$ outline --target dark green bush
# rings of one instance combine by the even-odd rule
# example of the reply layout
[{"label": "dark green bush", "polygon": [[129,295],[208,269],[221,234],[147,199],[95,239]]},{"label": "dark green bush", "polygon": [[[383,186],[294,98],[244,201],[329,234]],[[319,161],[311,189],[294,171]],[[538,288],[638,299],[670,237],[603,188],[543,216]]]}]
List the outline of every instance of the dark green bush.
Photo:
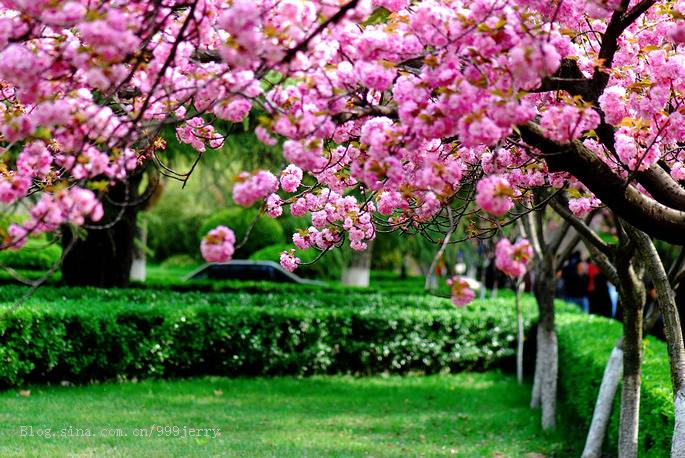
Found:
[{"label": "dark green bush", "polygon": [[2,266],[9,267],[13,269],[40,270],[47,270],[51,268],[60,261],[62,254],[62,247],[55,243],[50,243],[42,239],[29,239],[25,246],[18,250],[6,250],[0,251],[0,263]]},{"label": "dark green bush", "polygon": [[[207,218],[201,226],[197,233],[199,241],[212,229],[220,225],[226,226],[232,229],[235,233],[237,245],[241,243],[257,215],[257,210],[253,209],[245,209],[237,207],[235,208],[223,209]],[[234,259],[247,259],[251,254],[264,247],[285,242],[284,232],[279,222],[266,216],[260,216],[249,235],[248,239],[242,247],[237,249],[234,255]]]},{"label": "dark green bush", "polygon": [[[349,373],[359,374],[451,371],[491,367],[512,356],[515,325],[513,307],[507,302],[476,303],[463,309],[454,309],[446,299],[343,294],[339,293],[275,295],[153,292],[141,290],[100,290],[88,288],[43,288],[24,307],[8,314],[0,323],[0,384],[8,387],[33,382],[89,381],[117,378],[203,375],[257,375]],[[5,286],[0,292],[0,298],[6,304],[17,296],[18,288]],[[532,301],[526,300],[526,311],[530,315]]]},{"label": "dark green bush", "polygon": [[[563,410],[563,421],[575,426],[580,425],[586,430],[590,423],[596,399],[606,363],[617,340],[622,334],[621,326],[619,322],[595,316],[591,316],[575,313],[560,313],[557,318],[558,328],[559,360],[559,395],[564,404]],[[672,392],[667,351],[664,343],[649,336],[645,341],[640,406],[639,442],[640,446],[640,456],[651,457],[664,457],[669,456],[674,421]],[[612,456],[616,455],[616,448],[618,441],[619,407],[620,388],[612,414],[604,450]]]},{"label": "dark green bush", "polygon": [[[296,254],[301,260],[303,265],[299,266],[295,272],[298,275],[306,278],[325,279],[331,279],[336,280],[340,279],[344,265],[343,257],[339,250],[331,250],[327,252],[317,260],[321,252],[313,248],[303,250],[296,250]],[[292,244],[278,244],[265,247],[252,254],[249,259],[254,260],[279,262],[281,252],[295,248]]]},{"label": "dark green bush", "polygon": [[176,255],[184,255],[200,259],[199,244],[197,240],[197,234],[201,225],[207,216],[204,212],[196,210],[191,204],[173,195],[162,201],[150,212],[141,213],[138,217],[146,220],[148,237],[147,246],[150,250],[153,260],[160,261]]}]

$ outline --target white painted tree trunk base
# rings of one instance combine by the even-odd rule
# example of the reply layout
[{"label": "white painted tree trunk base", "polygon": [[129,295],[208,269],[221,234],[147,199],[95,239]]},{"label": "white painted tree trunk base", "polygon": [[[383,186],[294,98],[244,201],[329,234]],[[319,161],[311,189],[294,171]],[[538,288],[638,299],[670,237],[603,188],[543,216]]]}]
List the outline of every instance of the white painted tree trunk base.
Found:
[{"label": "white painted tree trunk base", "polygon": [[550,430],[556,428],[556,404],[558,369],[558,352],[557,337],[555,331],[542,331],[543,350],[545,354],[544,359],[545,364],[541,367],[540,382],[540,387],[542,414],[542,426],[543,430]]},{"label": "white painted tree trunk base", "polygon": [[145,282],[146,278],[146,258],[134,258],[131,267],[130,276],[130,280],[133,281]]},{"label": "white painted tree trunk base", "polygon": [[342,282],[344,285],[362,287],[369,287],[370,271],[368,268],[350,267],[343,272],[342,277]]},{"label": "white painted tree trunk base", "polygon": [[640,375],[638,374],[628,375],[624,373],[621,395],[621,414],[619,430],[618,455],[619,458],[637,458],[638,454],[639,411],[641,390]]},{"label": "white painted tree trunk base", "polygon": [[590,427],[583,452],[581,458],[600,458],[602,449],[603,441],[605,437],[611,415],[612,408],[616,392],[622,376],[623,366],[623,352],[621,348],[616,346],[613,350],[607,363],[597,398]]},{"label": "white painted tree trunk base", "polygon": [[534,377],[532,390],[530,407],[533,409],[538,409],[541,405],[541,389],[542,367],[546,364],[544,360],[545,354],[542,339],[542,330],[539,326],[536,333],[536,347],[537,345],[536,353]]},{"label": "white painted tree trunk base", "polygon": [[676,395],[674,399],[674,405],[675,425],[673,434],[671,454],[671,458],[685,458],[685,389],[681,389]]}]

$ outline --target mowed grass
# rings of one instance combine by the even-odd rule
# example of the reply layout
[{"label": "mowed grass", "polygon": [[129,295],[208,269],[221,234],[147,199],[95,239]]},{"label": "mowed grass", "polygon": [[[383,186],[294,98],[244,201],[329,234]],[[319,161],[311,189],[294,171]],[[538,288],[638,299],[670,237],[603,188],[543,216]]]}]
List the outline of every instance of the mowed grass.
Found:
[{"label": "mowed grass", "polygon": [[[241,379],[203,378],[186,380],[94,385],[82,387],[30,387],[30,393],[15,390],[0,393],[0,457],[94,456],[149,457],[271,456],[276,457],[418,456],[507,457],[578,456],[577,449],[559,433],[543,433],[539,427],[539,413],[528,409],[530,385],[519,386],[511,376],[497,372],[431,376],[274,378]],[[221,429],[216,439],[213,431],[202,431],[203,437],[190,437],[190,429]],[[154,437],[139,437],[145,431]],[[33,437],[29,436],[28,426],[33,427]],[[52,438],[45,438],[47,427]]]}]

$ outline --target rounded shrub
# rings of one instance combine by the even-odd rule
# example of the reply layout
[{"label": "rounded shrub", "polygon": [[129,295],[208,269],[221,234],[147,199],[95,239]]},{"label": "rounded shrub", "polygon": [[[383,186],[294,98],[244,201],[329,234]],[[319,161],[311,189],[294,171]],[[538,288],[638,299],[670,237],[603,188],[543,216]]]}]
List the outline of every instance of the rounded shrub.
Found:
[{"label": "rounded shrub", "polygon": [[[236,245],[240,244],[249,230],[257,214],[257,210],[253,209],[233,208],[218,211],[207,218],[200,227],[198,234],[199,241],[211,230],[219,225],[223,225],[230,228],[235,232],[236,238]],[[253,227],[245,244],[241,247],[237,249],[233,257],[236,259],[245,259],[260,249],[270,245],[279,244],[285,242],[284,232],[279,222],[265,216],[260,216]]]},{"label": "rounded shrub", "polygon": [[[318,279],[339,279],[342,273],[344,266],[344,262],[341,250],[337,249],[330,250],[317,260],[321,252],[313,248],[303,250],[296,250],[296,256],[299,257],[304,265],[299,266],[294,273],[302,277]],[[275,244],[263,248],[252,254],[249,259],[261,261],[273,261],[278,262],[282,252],[293,249],[293,245],[289,244]]]},{"label": "rounded shrub", "polygon": [[198,260],[200,256],[199,246],[196,235],[202,223],[208,215],[201,213],[190,213],[183,208],[175,209],[166,207],[139,216],[146,219],[148,235],[147,247],[152,251],[152,258],[156,261],[162,261],[170,257],[182,255],[191,257]]}]

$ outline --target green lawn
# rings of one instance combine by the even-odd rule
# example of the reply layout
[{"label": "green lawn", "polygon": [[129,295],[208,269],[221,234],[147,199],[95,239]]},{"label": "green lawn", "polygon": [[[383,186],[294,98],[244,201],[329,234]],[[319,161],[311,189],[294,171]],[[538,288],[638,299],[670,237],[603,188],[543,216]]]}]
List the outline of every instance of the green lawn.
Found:
[{"label": "green lawn", "polygon": [[[30,393],[15,391],[0,393],[0,456],[118,456],[135,457],[238,456],[311,457],[334,456],[424,456],[501,457],[578,456],[577,450],[569,447],[561,433],[545,434],[539,430],[539,413],[528,409],[529,385],[519,386],[512,377],[496,372],[479,374],[369,378],[335,377],[252,379],[203,378],[190,380],[94,385],[83,387],[30,387]],[[190,429],[219,428],[221,434],[214,439],[214,431],[192,432],[210,437],[181,437]],[[143,433],[163,436],[168,433],[170,437],[138,437]],[[46,428],[50,428],[51,438],[40,437]],[[33,437],[29,437],[29,425],[33,427]],[[102,433],[120,437],[102,437]]]}]

